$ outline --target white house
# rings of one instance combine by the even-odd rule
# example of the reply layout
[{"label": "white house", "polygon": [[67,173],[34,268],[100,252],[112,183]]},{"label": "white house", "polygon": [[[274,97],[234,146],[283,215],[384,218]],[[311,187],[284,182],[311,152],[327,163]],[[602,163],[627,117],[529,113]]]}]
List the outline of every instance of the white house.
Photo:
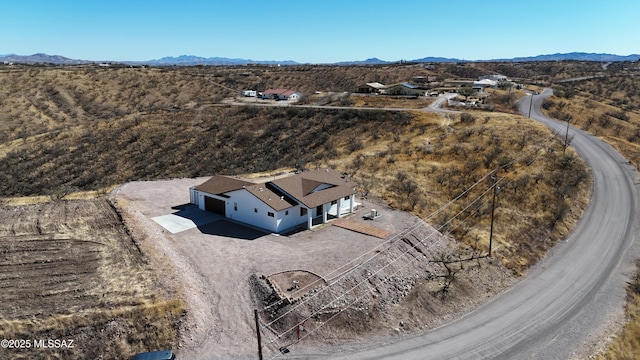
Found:
[{"label": "white house", "polygon": [[281,233],[303,225],[307,230],[316,225],[321,224],[353,212],[356,205],[355,198],[355,183],[345,179],[340,173],[330,169],[318,169],[299,173],[265,182],[256,183],[227,176],[217,175],[199,185],[190,188],[190,202],[196,205],[202,210],[210,211],[223,215],[228,218],[276,233]]},{"label": "white house", "polygon": [[418,96],[425,96],[427,91],[415,85],[406,82],[404,83],[391,85],[387,86],[385,90],[385,94],[390,95]]},{"label": "white house", "polygon": [[360,85],[357,90],[358,93],[375,93],[373,94],[381,93],[386,87],[386,86],[378,82],[370,82],[372,83],[367,83],[363,85]]},{"label": "white house", "polygon": [[262,92],[262,97],[277,100],[299,100],[302,96],[301,92],[289,89],[280,88],[276,89],[269,89]]},{"label": "white house", "polygon": [[256,97],[257,95],[257,94],[256,90],[243,90],[242,93],[243,96],[248,97]]},{"label": "white house", "polygon": [[489,87],[493,88],[497,88],[498,84],[498,82],[499,81],[490,79],[486,78],[488,79],[483,79],[476,81],[474,81],[473,85],[473,89],[479,90],[481,91],[485,88]]}]

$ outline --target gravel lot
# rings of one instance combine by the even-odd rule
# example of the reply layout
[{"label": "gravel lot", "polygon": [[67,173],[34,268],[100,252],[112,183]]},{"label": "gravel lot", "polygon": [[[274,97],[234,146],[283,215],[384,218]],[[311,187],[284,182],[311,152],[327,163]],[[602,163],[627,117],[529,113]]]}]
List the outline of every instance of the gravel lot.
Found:
[{"label": "gravel lot", "polygon": [[[252,297],[248,280],[252,274],[266,275],[289,270],[305,270],[324,277],[331,277],[331,271],[382,243],[383,239],[365,235],[331,225],[327,225],[311,231],[304,231],[288,236],[269,234],[239,238],[228,236],[239,230],[255,234],[255,230],[243,228],[226,221],[215,222],[203,227],[190,229],[173,235],[151,218],[178,212],[181,206],[189,203],[189,187],[204,182],[206,178],[160,181],[127,183],[115,189],[110,196],[121,210],[128,227],[158,272],[158,279],[169,292],[176,291],[183,293],[188,305],[188,313],[178,354],[183,358],[202,359],[255,356],[256,343],[254,331],[253,309],[257,306]],[[400,232],[418,220],[410,214],[393,210],[385,206],[357,199],[362,205],[349,220],[365,222],[361,217],[373,207],[383,215],[369,223],[393,233]]]}]

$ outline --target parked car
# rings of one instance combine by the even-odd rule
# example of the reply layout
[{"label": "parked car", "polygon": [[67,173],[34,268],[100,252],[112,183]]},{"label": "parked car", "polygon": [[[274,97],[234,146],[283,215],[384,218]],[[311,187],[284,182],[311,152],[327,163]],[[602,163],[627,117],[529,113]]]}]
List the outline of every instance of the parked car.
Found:
[{"label": "parked car", "polygon": [[177,360],[176,356],[175,355],[172,351],[168,350],[162,350],[160,351],[156,351],[150,352],[140,353],[134,356],[133,360]]}]

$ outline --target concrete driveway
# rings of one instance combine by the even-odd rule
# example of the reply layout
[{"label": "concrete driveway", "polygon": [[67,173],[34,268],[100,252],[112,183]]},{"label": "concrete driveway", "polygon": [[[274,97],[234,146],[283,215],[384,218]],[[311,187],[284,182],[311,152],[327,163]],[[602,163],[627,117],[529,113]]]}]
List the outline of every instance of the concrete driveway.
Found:
[{"label": "concrete driveway", "polygon": [[200,210],[197,206],[189,204],[176,207],[180,211],[170,214],[154,217],[151,219],[160,225],[172,234],[176,234],[194,228],[200,228],[224,218],[223,216],[215,213]]}]

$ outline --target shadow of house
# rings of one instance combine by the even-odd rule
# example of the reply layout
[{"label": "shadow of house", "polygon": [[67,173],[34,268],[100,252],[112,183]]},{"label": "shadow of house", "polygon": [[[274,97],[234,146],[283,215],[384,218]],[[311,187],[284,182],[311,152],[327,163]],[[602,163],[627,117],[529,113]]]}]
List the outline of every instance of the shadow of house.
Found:
[{"label": "shadow of house", "polygon": [[[174,220],[164,225],[170,232],[175,233],[186,230],[196,228],[203,234],[214,235],[246,240],[254,240],[268,234],[268,232],[255,228],[227,220],[224,216],[208,211],[201,210],[196,206],[192,204],[183,204],[171,208],[178,211],[170,215]],[[176,221],[180,224],[175,225]]]},{"label": "shadow of house", "polygon": [[219,214],[214,213],[200,210],[198,207],[192,204],[183,205],[172,207],[172,209],[176,209],[180,211],[172,214],[189,220],[190,220],[198,227],[214,222],[224,219],[224,217]]},{"label": "shadow of house", "polygon": [[222,219],[200,226],[197,227],[203,234],[220,236],[233,238],[247,240],[254,240],[266,235],[268,233],[233,222]]}]

